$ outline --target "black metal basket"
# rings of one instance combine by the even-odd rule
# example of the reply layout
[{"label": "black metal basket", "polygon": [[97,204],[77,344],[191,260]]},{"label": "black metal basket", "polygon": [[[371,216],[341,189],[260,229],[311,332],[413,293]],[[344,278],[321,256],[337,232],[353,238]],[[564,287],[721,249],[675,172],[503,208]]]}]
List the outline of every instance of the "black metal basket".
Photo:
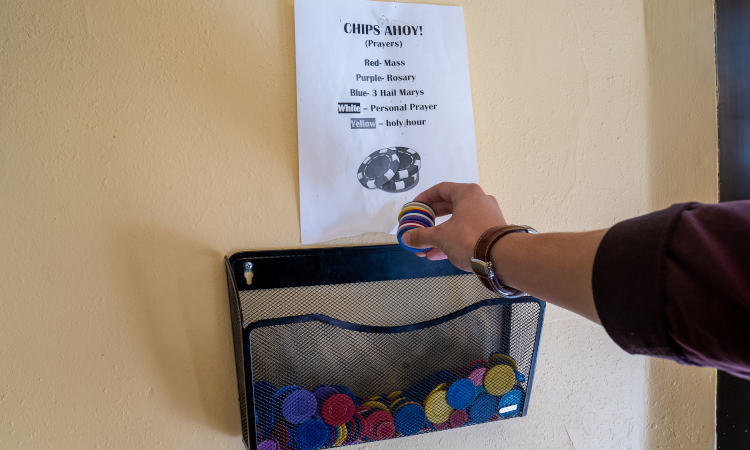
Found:
[{"label": "black metal basket", "polygon": [[527,413],[545,307],[545,303],[535,298],[503,299],[488,291],[475,276],[458,270],[447,261],[434,262],[418,258],[396,245],[235,253],[226,262],[244,443],[252,450],[282,449],[311,450],[406,436],[521,416]]}]

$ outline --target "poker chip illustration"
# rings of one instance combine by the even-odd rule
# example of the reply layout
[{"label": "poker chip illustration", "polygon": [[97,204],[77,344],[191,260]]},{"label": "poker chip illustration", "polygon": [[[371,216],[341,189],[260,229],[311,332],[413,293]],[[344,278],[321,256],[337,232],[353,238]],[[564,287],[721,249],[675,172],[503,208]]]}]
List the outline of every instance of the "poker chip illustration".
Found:
[{"label": "poker chip illustration", "polygon": [[395,151],[389,148],[384,148],[371,153],[361,164],[357,174],[357,178],[364,187],[370,189],[375,189],[387,183],[395,177],[400,164],[400,160]]},{"label": "poker chip illustration", "polygon": [[417,151],[407,147],[390,147],[375,151],[366,157],[358,169],[357,176],[360,183],[367,189],[379,189],[385,192],[398,193],[407,191],[415,187],[419,181],[419,172],[421,168],[421,157]]}]

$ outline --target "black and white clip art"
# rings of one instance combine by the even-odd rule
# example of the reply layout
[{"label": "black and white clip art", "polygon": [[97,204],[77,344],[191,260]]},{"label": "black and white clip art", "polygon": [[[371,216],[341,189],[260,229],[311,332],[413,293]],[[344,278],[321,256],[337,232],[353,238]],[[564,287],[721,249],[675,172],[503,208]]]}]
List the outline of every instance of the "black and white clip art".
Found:
[{"label": "black and white clip art", "polygon": [[358,170],[357,175],[359,181],[366,189],[379,189],[386,192],[398,193],[408,191],[417,185],[419,181],[419,171],[421,167],[421,157],[415,150],[405,147],[391,147],[378,150],[372,153],[363,161]]}]

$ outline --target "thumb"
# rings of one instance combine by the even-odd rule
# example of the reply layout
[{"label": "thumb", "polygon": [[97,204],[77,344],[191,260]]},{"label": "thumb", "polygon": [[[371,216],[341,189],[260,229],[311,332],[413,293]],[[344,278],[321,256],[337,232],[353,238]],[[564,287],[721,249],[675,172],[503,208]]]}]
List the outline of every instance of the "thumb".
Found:
[{"label": "thumb", "polygon": [[416,228],[408,231],[401,237],[404,244],[410,247],[419,249],[426,248],[439,248],[435,227],[431,227],[429,228]]}]

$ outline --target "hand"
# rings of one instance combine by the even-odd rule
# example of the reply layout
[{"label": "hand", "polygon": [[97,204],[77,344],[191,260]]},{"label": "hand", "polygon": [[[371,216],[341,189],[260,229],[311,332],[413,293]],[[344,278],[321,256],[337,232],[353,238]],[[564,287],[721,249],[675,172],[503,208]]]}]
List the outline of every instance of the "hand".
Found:
[{"label": "hand", "polygon": [[475,184],[464,184],[443,182],[425,191],[414,199],[431,206],[438,217],[453,214],[449,220],[437,227],[410,230],[405,233],[402,239],[407,245],[417,248],[433,247],[428,251],[416,255],[433,260],[449,259],[457,268],[471,272],[470,262],[473,257],[475,245],[482,234],[491,227],[507,224],[497,201],[493,196],[485,194],[481,187]]}]

